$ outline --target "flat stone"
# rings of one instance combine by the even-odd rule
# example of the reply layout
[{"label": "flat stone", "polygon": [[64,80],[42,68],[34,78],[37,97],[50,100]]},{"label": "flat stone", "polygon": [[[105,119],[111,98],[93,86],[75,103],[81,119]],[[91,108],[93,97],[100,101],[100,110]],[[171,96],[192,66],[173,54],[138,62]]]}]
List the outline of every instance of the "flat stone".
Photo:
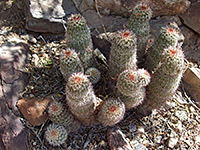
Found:
[{"label": "flat stone", "polygon": [[198,102],[200,102],[200,69],[198,68],[188,68],[184,74],[183,78],[184,84],[184,86],[186,90],[192,98],[193,98]]},{"label": "flat stone", "polygon": [[200,25],[199,27],[200,21],[200,16],[199,18],[200,10],[200,1],[198,0],[191,0],[191,5],[187,11],[179,16],[183,19],[184,24],[188,26],[195,31],[200,34]]},{"label": "flat stone", "polygon": [[122,132],[116,127],[115,128],[111,128],[109,129],[107,135],[108,133],[107,138],[108,136],[108,142],[111,150],[132,150],[132,149],[130,145],[126,139],[125,138]]},{"label": "flat stone", "polygon": [[25,6],[26,24],[26,28],[29,30],[37,32],[41,32],[58,33],[63,33],[65,30],[62,24],[66,22],[66,16],[68,16],[72,13],[78,13],[72,1],[70,0],[55,0],[57,1],[51,0],[25,0]]},{"label": "flat stone", "polygon": [[48,106],[48,105],[51,100],[49,99],[31,98],[33,99],[27,98],[23,98],[19,100],[18,101],[17,105],[22,114],[23,114],[24,118],[28,120],[32,125],[37,126],[38,126],[45,122],[48,118],[48,113],[47,115],[46,110]]},{"label": "flat stone", "polygon": [[141,144],[137,141],[131,141],[132,150],[147,150],[147,148],[142,144]]},{"label": "flat stone", "polygon": [[[150,6],[153,11],[153,17],[158,16],[169,15],[167,16],[180,14],[184,12],[185,12],[190,5],[190,1],[188,0],[149,0],[141,0],[140,2],[146,3]],[[98,0],[98,4],[101,8],[102,6],[102,11],[106,11],[109,10],[111,14],[119,14],[125,16],[130,16],[130,10],[135,7],[135,6],[138,2],[139,1],[127,0]]]},{"label": "flat stone", "polygon": [[197,33],[193,31],[184,25],[180,27],[183,34],[185,38],[183,46],[183,49],[186,59],[193,62],[198,64],[199,66],[200,64],[200,50],[199,52],[200,46],[200,35]]}]

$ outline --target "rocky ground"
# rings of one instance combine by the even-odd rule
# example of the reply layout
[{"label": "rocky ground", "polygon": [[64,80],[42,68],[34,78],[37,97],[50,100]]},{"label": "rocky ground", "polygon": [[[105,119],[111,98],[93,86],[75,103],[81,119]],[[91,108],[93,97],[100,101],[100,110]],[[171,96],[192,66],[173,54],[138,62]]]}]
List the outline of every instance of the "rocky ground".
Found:
[{"label": "rocky ground", "polygon": [[[60,147],[52,147],[44,140],[44,132],[46,127],[50,122],[47,118],[40,114],[34,113],[42,120],[37,120],[33,114],[30,118],[25,118],[18,110],[16,106],[17,101],[23,97],[34,98],[46,98],[50,97],[59,100],[65,100],[64,81],[59,69],[59,51],[65,41],[62,33],[64,29],[62,23],[59,24],[57,30],[53,30],[54,24],[51,25],[51,19],[47,19],[49,14],[45,16],[48,21],[40,20],[40,26],[27,26],[27,22],[30,25],[39,18],[31,18],[24,9],[27,1],[11,0],[4,0],[0,2],[0,63],[0,73],[1,77],[0,94],[0,116],[0,149],[33,150],[47,149],[64,150],[75,150],[84,149],[93,150],[108,149],[118,150],[115,140],[120,141],[116,143],[123,149],[151,150],[158,149],[168,150],[172,149],[183,150],[196,150],[200,149],[200,113],[198,91],[200,74],[195,74],[193,84],[189,78],[191,75],[190,71],[181,84],[177,92],[172,99],[168,101],[160,110],[155,110],[148,116],[140,116],[132,110],[127,112],[123,121],[113,128],[104,127],[100,125],[91,127],[83,127],[76,132],[70,134],[65,144]],[[106,16],[100,16],[95,13],[93,15],[95,22],[90,19],[89,21],[93,36],[94,43],[107,57],[109,53],[109,43],[103,39],[105,30],[111,32],[121,28],[126,24],[128,13],[125,8],[129,1],[123,1],[123,8],[114,1],[107,1],[107,3],[118,6],[114,11],[107,5],[108,8],[102,9],[105,3],[103,0],[99,9],[95,9],[91,8],[91,4],[76,0],[70,2],[74,7],[65,6],[63,12],[57,13],[61,16],[65,13],[68,17],[72,11],[74,13],[80,12],[90,18],[91,12],[98,11]],[[161,17],[157,15],[174,15],[163,5],[164,12],[155,8],[156,11],[154,19],[151,21],[152,35],[156,37],[156,31],[161,25],[166,24],[170,21],[176,21],[185,36],[183,47],[186,57],[186,62],[187,66],[199,69],[200,62],[200,37],[198,28],[194,25],[192,26],[184,24],[184,20],[188,20],[187,15],[168,17]],[[29,104],[44,114],[49,101],[38,101],[39,104]],[[100,83],[94,87],[97,95],[102,98],[105,99],[107,93]],[[46,24],[50,25],[46,29],[55,33],[42,33],[38,30]],[[187,2],[183,0],[177,1],[184,4],[182,10],[186,9]],[[171,6],[170,9],[174,9],[175,14],[180,11]],[[110,21],[116,22],[109,26]],[[41,102],[44,106],[40,107]],[[192,87],[197,87],[192,90]]]}]

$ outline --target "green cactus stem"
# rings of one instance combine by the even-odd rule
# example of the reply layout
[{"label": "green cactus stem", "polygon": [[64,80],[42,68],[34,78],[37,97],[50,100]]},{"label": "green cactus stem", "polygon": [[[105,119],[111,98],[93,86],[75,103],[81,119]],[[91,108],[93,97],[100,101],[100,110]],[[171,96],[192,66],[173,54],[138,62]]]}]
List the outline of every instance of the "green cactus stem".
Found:
[{"label": "green cactus stem", "polygon": [[147,88],[147,96],[146,94],[147,99],[144,104],[144,109],[142,110],[148,111],[149,109],[149,113],[152,109],[156,109],[158,108],[165,103],[166,100],[170,99],[171,96],[173,96],[177,89],[181,80],[182,74],[183,74],[184,64],[184,56],[181,48],[174,47],[170,47],[165,49],[161,56],[161,65],[158,69],[152,76],[152,78],[150,83]]},{"label": "green cactus stem", "polygon": [[62,74],[66,81],[67,81],[69,77],[72,73],[79,72],[83,72],[84,70],[81,64],[81,62],[77,54],[73,49],[68,48],[66,49],[62,49],[60,55],[60,69]]},{"label": "green cactus stem", "polygon": [[123,31],[118,31],[116,36],[113,42],[111,47],[111,51],[109,61],[109,73],[110,77],[116,79],[119,74],[126,69],[130,69],[135,70],[137,69],[136,61],[136,38],[135,34],[132,33],[134,32],[127,30],[121,30]]},{"label": "green cactus stem", "polygon": [[169,47],[170,46],[177,46],[179,38],[179,30],[176,28],[172,26],[166,26],[161,29],[160,34],[158,40],[155,41],[152,47],[148,50],[147,55],[146,61],[145,64],[146,68],[150,71],[156,71],[156,70],[159,66],[161,58],[161,54],[163,53],[164,49]]},{"label": "green cactus stem", "polygon": [[89,28],[86,23],[86,21],[83,16],[82,16],[79,14],[72,14],[68,19],[67,23],[66,36],[66,41],[67,47],[74,48],[79,55],[79,57],[81,60],[84,68],[86,69],[89,67],[91,67],[94,60],[93,59],[93,46]]},{"label": "green cactus stem", "polygon": [[71,75],[71,76],[68,80],[67,84],[66,85],[66,95],[67,103],[70,109],[72,114],[82,123],[85,125],[91,125],[95,123],[94,110],[95,112],[97,100],[90,82],[86,75],[85,75],[82,73],[75,73]]},{"label": "green cactus stem", "polygon": [[138,69],[137,71],[130,70],[126,70],[122,72],[119,76],[117,81],[117,85],[118,91],[122,94],[126,96],[135,96],[137,90],[138,90],[142,87],[144,87],[148,85],[150,81],[150,75],[146,70],[142,69]]},{"label": "green cactus stem", "polygon": [[143,61],[145,54],[146,47],[147,45],[149,32],[150,28],[149,21],[151,19],[152,15],[152,11],[150,7],[146,4],[139,4],[135,6],[135,7],[132,11],[132,13],[129,19],[129,29],[135,33],[137,37],[137,52],[138,62],[143,62],[144,60]]}]

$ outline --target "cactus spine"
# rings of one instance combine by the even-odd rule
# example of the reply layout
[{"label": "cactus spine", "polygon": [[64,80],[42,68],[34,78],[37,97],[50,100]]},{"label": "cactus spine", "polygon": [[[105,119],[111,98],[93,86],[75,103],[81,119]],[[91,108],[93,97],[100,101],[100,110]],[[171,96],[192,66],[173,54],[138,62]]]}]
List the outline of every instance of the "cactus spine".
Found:
[{"label": "cactus spine", "polygon": [[179,37],[179,33],[177,29],[178,28],[176,28],[172,26],[166,26],[161,29],[160,34],[158,39],[148,51],[146,60],[145,65],[148,69],[150,71],[155,71],[158,67],[160,62],[161,56],[162,52],[163,54],[164,49],[169,47],[170,46],[176,46],[178,42]]},{"label": "cactus spine", "polygon": [[67,81],[69,77],[72,73],[79,72],[83,72],[84,69],[83,68],[81,64],[81,62],[77,54],[73,49],[68,48],[66,49],[62,49],[60,55],[60,68],[61,72],[65,79]]},{"label": "cactus spine", "polygon": [[48,108],[48,112],[50,120],[53,122],[61,125],[68,129],[69,132],[73,132],[79,129],[80,127],[80,123],[76,120],[75,119],[73,115],[72,117],[72,114],[68,111],[67,107],[60,102],[54,101],[52,102],[51,103]]},{"label": "cactus spine", "polygon": [[144,4],[140,4],[136,5],[132,12],[132,13],[129,19],[129,29],[135,33],[137,37],[137,52],[138,62],[143,62],[144,57],[147,44],[150,27],[149,22],[150,18],[151,20],[152,15],[152,11],[150,7],[148,5]]},{"label": "cactus spine", "polygon": [[100,110],[98,114],[98,118],[99,122],[100,122],[105,126],[112,126],[116,124],[122,120],[125,113],[125,106],[123,102],[121,100],[117,99],[109,99],[111,100],[104,101],[104,102],[100,108]]},{"label": "cactus spine", "polygon": [[50,124],[47,128],[45,132],[45,137],[47,141],[50,145],[56,146],[60,146],[61,145],[66,141],[68,134],[68,132],[64,127],[53,123],[54,124]]},{"label": "cactus spine", "polygon": [[81,59],[83,66],[85,69],[91,66],[93,62],[93,46],[89,28],[86,23],[86,20],[79,14],[72,14],[68,19],[67,23],[66,36],[67,47],[68,47],[72,48],[76,50],[76,52],[80,54],[79,57]]},{"label": "cactus spine", "polygon": [[164,51],[161,56],[161,64],[162,64],[158,70],[152,75],[152,79],[150,83],[147,88],[147,102],[144,103],[144,106],[148,108],[147,109],[145,108],[146,111],[160,107],[163,103],[173,95],[177,89],[181,80],[182,75],[184,67],[184,56],[181,48],[173,47],[169,46],[171,47],[164,49]]},{"label": "cactus spine", "polygon": [[96,108],[96,103],[97,100],[90,82],[86,75],[85,75],[82,73],[75,73],[71,75],[71,76],[68,80],[67,84],[66,85],[66,96],[68,105],[72,113],[79,121],[85,125],[90,125],[94,123],[95,123],[94,112]]},{"label": "cactus spine", "polygon": [[131,69],[136,70],[137,67],[136,62],[136,38],[135,34],[132,33],[134,32],[127,30],[121,30],[123,31],[118,31],[118,32],[113,42],[111,47],[111,51],[109,61],[109,73],[111,78],[117,78],[117,77],[120,73],[126,69]]},{"label": "cactus spine", "polygon": [[117,82],[117,86],[118,90],[121,94],[119,94],[120,99],[123,101],[126,107],[126,109],[130,109],[135,107],[142,103],[143,100],[145,96],[145,89],[144,87],[148,85],[150,81],[150,76],[148,72],[146,70],[142,69],[138,69],[137,71],[130,70],[126,70],[121,73],[118,78]]}]

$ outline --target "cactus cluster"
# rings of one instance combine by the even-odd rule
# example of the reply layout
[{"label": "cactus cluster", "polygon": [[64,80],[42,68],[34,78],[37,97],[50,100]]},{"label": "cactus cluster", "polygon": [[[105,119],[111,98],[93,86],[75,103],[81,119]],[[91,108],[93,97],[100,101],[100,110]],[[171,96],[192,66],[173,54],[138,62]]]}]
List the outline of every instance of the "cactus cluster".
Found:
[{"label": "cactus cluster", "polygon": [[[65,106],[61,103],[55,102],[50,105],[48,111],[49,112],[51,121],[63,126],[67,129],[74,124],[78,124],[78,122],[86,126],[100,123],[106,126],[113,126],[118,123],[123,119],[126,110],[134,108],[135,109],[140,108],[144,114],[146,110],[150,111],[153,109],[158,107],[165,102],[168,98],[174,94],[179,85],[182,76],[184,65],[184,55],[178,43],[180,31],[178,27],[170,26],[163,27],[160,31],[160,35],[154,42],[149,36],[149,21],[153,13],[147,4],[139,4],[132,10],[132,14],[129,20],[129,29],[117,31],[114,38],[111,42],[111,49],[109,59],[108,65],[106,77],[102,79],[108,79],[106,87],[110,93],[108,94],[110,97],[104,100],[96,96],[93,86],[98,83],[105,72],[98,68],[94,61],[98,51],[93,50],[92,42],[90,32],[85,19],[79,14],[72,15],[68,20],[66,34],[66,49],[61,51],[60,56],[60,69],[66,81],[66,103],[68,107]],[[59,128],[55,125],[50,127],[46,135],[48,135],[47,141],[52,144],[52,140],[49,140],[50,130]],[[145,69],[138,66],[137,61],[144,63]],[[63,136],[58,134],[60,138],[61,137],[65,139]],[[58,143],[53,145],[58,145],[62,143]]]}]

